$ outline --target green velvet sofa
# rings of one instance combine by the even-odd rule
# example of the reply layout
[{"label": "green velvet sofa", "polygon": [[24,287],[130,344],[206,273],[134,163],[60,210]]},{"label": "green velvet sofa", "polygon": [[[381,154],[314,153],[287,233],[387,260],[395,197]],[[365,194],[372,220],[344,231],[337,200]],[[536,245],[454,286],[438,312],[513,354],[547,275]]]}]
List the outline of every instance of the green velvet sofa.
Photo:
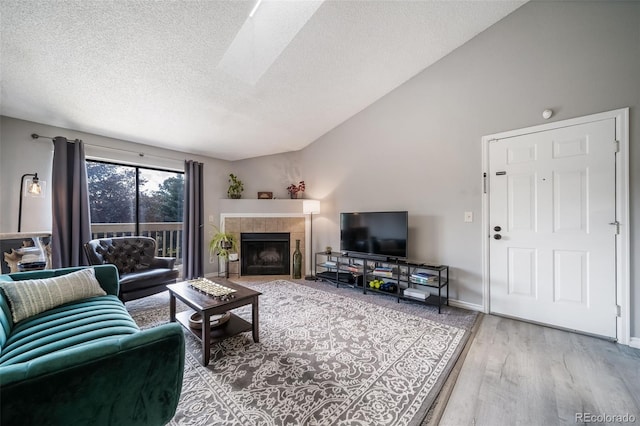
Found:
[{"label": "green velvet sofa", "polygon": [[[66,303],[15,323],[10,300],[6,288],[0,289],[0,424],[4,426],[18,425],[165,425],[174,416],[181,391],[184,366],[184,334],[178,323],[170,323],[145,330],[139,329],[117,296],[119,288],[118,271],[114,265],[94,266],[95,274],[94,285],[101,293],[100,286],[107,294]],[[0,285],[16,285],[6,281],[58,277],[83,268],[66,268],[55,270],[37,271],[0,275]]]}]

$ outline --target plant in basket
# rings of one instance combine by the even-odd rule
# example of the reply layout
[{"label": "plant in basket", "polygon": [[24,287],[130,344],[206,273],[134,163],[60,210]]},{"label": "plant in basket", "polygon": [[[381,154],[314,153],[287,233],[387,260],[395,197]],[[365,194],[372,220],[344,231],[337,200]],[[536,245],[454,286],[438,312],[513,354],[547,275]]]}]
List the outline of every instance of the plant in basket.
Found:
[{"label": "plant in basket", "polygon": [[235,236],[231,233],[220,231],[220,229],[214,225],[215,232],[209,244],[210,253],[214,255],[219,255],[222,259],[227,259],[231,253],[237,252],[237,242]]},{"label": "plant in basket", "polygon": [[229,176],[229,187],[227,193],[229,198],[234,199],[240,199],[242,195],[244,189],[242,181],[235,175],[231,173]]}]

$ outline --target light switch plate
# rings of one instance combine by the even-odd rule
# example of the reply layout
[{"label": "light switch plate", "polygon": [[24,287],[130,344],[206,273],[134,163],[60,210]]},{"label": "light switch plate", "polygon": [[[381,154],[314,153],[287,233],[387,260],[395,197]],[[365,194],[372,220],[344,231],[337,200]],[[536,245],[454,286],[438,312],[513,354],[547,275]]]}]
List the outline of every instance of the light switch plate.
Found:
[{"label": "light switch plate", "polygon": [[473,212],[470,212],[468,211],[464,213],[464,222],[473,222]]}]

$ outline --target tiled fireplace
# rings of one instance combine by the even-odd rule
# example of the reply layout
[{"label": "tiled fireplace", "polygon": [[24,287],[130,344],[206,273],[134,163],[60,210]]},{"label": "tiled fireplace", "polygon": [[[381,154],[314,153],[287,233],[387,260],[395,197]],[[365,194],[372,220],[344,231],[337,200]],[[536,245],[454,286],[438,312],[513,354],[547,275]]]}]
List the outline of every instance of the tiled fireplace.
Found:
[{"label": "tiled fireplace", "polygon": [[240,258],[240,267],[241,275],[245,276],[254,275],[290,275],[291,269],[290,260],[290,233],[286,232],[271,233],[269,232],[250,233],[242,232],[240,242],[242,256]]},{"label": "tiled fireplace", "polygon": [[[293,270],[292,261],[292,256],[295,249],[296,240],[300,240],[300,246],[302,250],[305,246],[305,217],[277,217],[273,216],[265,217],[256,216],[248,217],[234,217],[224,216],[223,221],[223,229],[227,232],[233,233],[239,243],[239,262],[230,264],[230,273],[246,276],[251,275],[290,275]],[[286,259],[287,263],[282,268],[278,269],[277,262]],[[247,247],[247,240],[253,240],[253,248]],[[306,255],[303,251],[303,272],[305,268]],[[270,240],[269,244],[260,244]],[[242,238],[245,234],[244,245]],[[282,247],[283,243],[289,247]]]}]

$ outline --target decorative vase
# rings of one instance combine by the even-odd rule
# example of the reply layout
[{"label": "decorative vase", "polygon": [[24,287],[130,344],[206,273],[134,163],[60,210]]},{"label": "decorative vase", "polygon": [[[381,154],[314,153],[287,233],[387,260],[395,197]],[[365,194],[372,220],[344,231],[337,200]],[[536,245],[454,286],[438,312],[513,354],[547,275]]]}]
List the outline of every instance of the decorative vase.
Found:
[{"label": "decorative vase", "polygon": [[301,273],[302,261],[302,254],[300,250],[300,240],[296,240],[296,246],[295,250],[293,254],[293,273],[292,278],[296,279],[300,279],[302,277]]}]

